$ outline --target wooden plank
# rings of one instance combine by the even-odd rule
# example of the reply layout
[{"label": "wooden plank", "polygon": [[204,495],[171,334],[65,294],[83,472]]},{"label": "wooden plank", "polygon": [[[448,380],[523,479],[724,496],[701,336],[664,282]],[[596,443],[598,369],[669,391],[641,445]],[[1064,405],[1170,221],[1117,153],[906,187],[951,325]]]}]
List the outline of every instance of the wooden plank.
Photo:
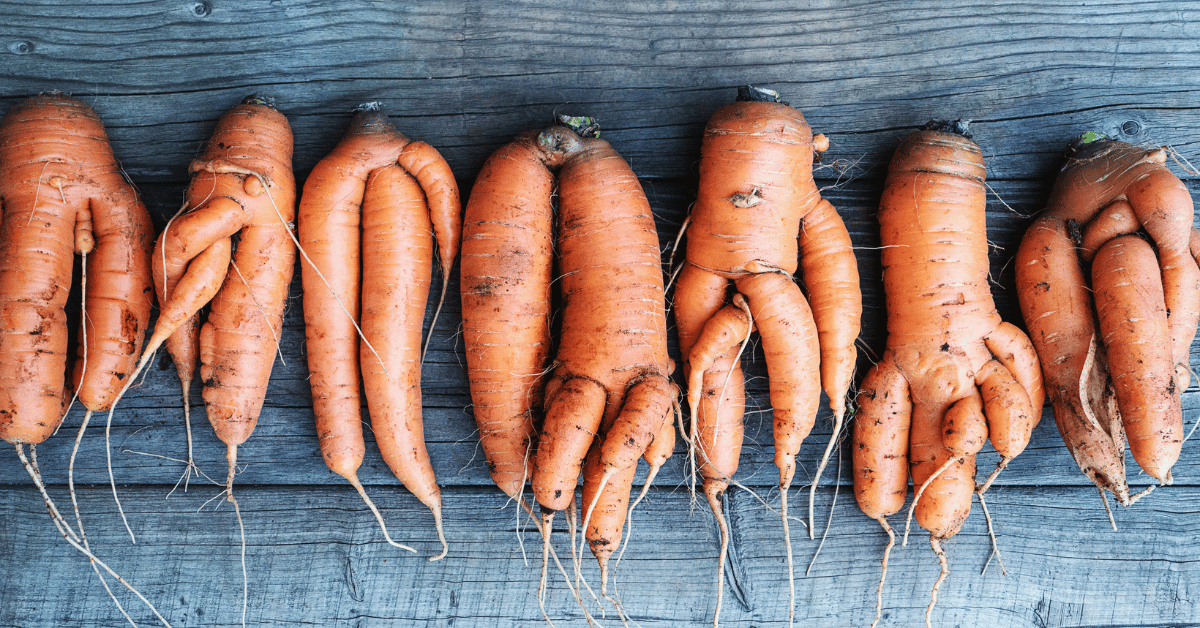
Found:
[{"label": "wooden plank", "polygon": [[[240,448],[239,462],[244,466],[239,482],[247,484],[342,484],[344,480],[328,471],[320,456],[312,418],[298,277],[291,288],[292,298],[282,335],[282,363],[277,359],[263,412],[253,437]],[[426,435],[438,480],[446,485],[490,485],[471,412],[461,345],[457,337],[461,316],[456,273],[423,375]],[[182,469],[178,462],[134,454],[138,452],[181,459],[186,451],[177,377],[164,352],[142,384],[132,389],[115,414],[112,431],[114,473],[120,483],[173,485]],[[824,192],[841,211],[856,246],[864,293],[863,342],[876,356],[884,349],[885,327],[875,214],[879,191],[878,182],[863,177]],[[1019,322],[1010,260],[1030,215],[1036,212],[1048,189],[1043,182],[1001,181],[992,186],[996,194],[989,201],[989,239],[993,244],[992,271],[998,308],[1006,319]],[[748,378],[747,442],[738,479],[753,486],[771,486],[775,483],[768,397],[761,348],[745,359]],[[1028,449],[998,480],[1001,484],[1087,485],[1087,481],[1063,447],[1048,407]],[[645,187],[655,209],[664,249],[671,243],[695,193],[688,180],[645,181]],[[193,387],[194,427],[198,463],[212,478],[224,477],[224,450],[204,418],[198,383]],[[106,482],[108,477],[102,439],[103,417],[96,417],[75,467],[81,482]],[[50,482],[62,482],[81,411],[76,410],[59,433],[40,447]],[[797,485],[805,484],[817,465],[831,431],[831,414],[823,405],[814,433],[800,453]],[[360,476],[365,484],[390,486],[396,483],[368,436],[370,450]],[[1174,472],[1177,483],[1196,484],[1200,481],[1200,458],[1188,454],[1197,446],[1189,442]],[[30,483],[9,449],[0,452],[0,483]],[[659,481],[672,486],[684,482],[685,475],[682,441]],[[1200,414],[1200,387],[1194,381],[1183,397],[1184,415],[1190,423]],[[176,210],[161,199],[170,196],[157,187],[153,206],[160,217]],[[872,361],[864,351],[858,367],[861,377]],[[996,459],[988,455],[980,460],[981,469],[991,468]],[[669,344],[674,359],[680,360],[673,333]],[[1194,362],[1200,354],[1200,339],[1192,348]],[[292,460],[288,465],[270,464],[276,460]]]},{"label": "wooden plank", "polygon": [[901,136],[931,118],[969,118],[998,178],[1043,178],[1054,172],[1062,145],[1086,129],[1110,132],[1132,141],[1173,144],[1186,154],[1198,154],[1193,129],[1200,23],[1196,2],[1158,4],[1014,2],[998,12],[983,3],[870,4],[763,2],[751,8],[730,0],[661,4],[628,0],[580,7],[546,0],[397,3],[345,2],[315,6],[296,0],[268,3],[30,3],[0,2],[0,39],[7,47],[5,78],[0,84],[0,110],[24,95],[54,88],[76,93],[92,102],[104,118],[128,171],[137,181],[178,180],[221,112],[252,91],[274,94],[297,131],[296,168],[304,173],[337,141],[352,105],[379,99],[407,132],[442,149],[459,176],[469,181],[490,152],[517,132],[541,126],[563,107],[596,116],[605,124],[606,134],[644,177],[684,176],[692,171],[704,121],[744,83],[773,85],[804,110],[815,128],[832,136],[831,158],[880,168]]},{"label": "wooden plank", "polygon": [[[423,560],[437,549],[429,514],[414,498],[396,488],[372,490],[395,535],[419,550],[415,556],[383,544],[374,520],[351,489],[314,487],[243,487],[239,498],[246,527],[250,625],[444,625],[459,628],[545,625],[537,603],[539,534],[530,528],[519,534],[530,564],[523,562],[514,509],[497,490],[463,488],[447,491],[443,501],[452,553],[440,562]],[[1165,489],[1117,515],[1122,529],[1112,532],[1093,489],[1067,487],[1001,487],[989,495],[1008,575],[1003,578],[995,561],[980,575],[991,547],[977,506],[962,532],[945,544],[953,571],[941,590],[935,625],[1054,626],[1187,625],[1200,613],[1200,602],[1188,593],[1200,585],[1200,539],[1191,521],[1200,492],[1194,487]],[[80,496],[90,540],[97,553],[156,603],[175,627],[241,625],[241,586],[237,524],[228,505],[200,507],[218,491],[201,490],[163,500],[159,489],[130,489],[124,503],[140,542],[131,547],[106,489],[88,488]],[[631,547],[615,570],[613,587],[636,622],[646,628],[706,624],[715,605],[716,532],[712,517],[702,505],[692,511],[684,491],[655,490],[636,514]],[[29,628],[119,625],[122,620],[86,563],[55,532],[34,489],[26,487],[0,489],[0,547],[22,567],[0,571],[0,626]],[[886,537],[842,492],[834,508],[835,522],[810,576],[802,576],[817,547],[797,525],[792,528],[798,574],[796,620],[822,626],[867,625],[873,616],[881,553]],[[734,627],[787,625],[786,569],[777,516],[744,491],[733,490],[729,501],[734,579],[726,590],[721,625]],[[884,590],[885,627],[921,624],[938,566],[919,529],[908,547],[894,549]],[[559,575],[552,572],[546,597],[547,614],[562,625],[583,625],[580,612]],[[142,626],[155,624],[144,607],[123,592],[118,597]],[[593,557],[586,555],[582,573],[595,586],[599,578]],[[561,532],[555,546],[566,559],[567,536]],[[821,491],[820,512],[826,513],[832,493]],[[63,490],[54,490],[61,507],[67,503]],[[610,610],[604,626],[619,625]]]}]

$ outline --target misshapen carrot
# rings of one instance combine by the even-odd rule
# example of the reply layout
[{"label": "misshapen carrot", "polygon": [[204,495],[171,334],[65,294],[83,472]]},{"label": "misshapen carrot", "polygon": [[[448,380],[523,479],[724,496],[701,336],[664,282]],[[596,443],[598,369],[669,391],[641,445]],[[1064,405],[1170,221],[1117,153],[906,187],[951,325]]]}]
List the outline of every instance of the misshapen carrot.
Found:
[{"label": "misshapen carrot", "polygon": [[537,144],[537,133],[524,133],[491,155],[477,176],[464,213],[461,268],[462,328],[474,414],[492,480],[508,495],[523,501],[521,493],[532,468],[537,426],[541,423],[545,369],[549,366],[553,240],[553,215],[551,201],[555,181]]},{"label": "misshapen carrot", "polygon": [[[72,279],[73,255],[83,254],[83,312],[78,353],[73,374],[75,392],[87,410],[76,441],[77,448],[93,412],[109,409],[134,370],[151,309],[149,254],[153,239],[149,214],[115,160],[99,116],[83,102],[55,91],[18,102],[0,121],[0,312],[5,331],[0,336],[0,438],[16,445],[18,455],[42,495],[54,523],[67,542],[89,558],[102,583],[101,568],[131,589],[166,626],[167,622],[149,602],[92,553],[76,506],[77,533],[61,515],[47,492],[36,464],[36,445],[49,437],[62,421],[70,391],[66,385],[67,333],[64,308]],[[73,504],[73,451],[68,474]],[[33,462],[25,455],[24,444],[29,444]]]},{"label": "misshapen carrot", "polygon": [[368,188],[363,204],[363,273],[372,279],[363,289],[361,323],[364,337],[360,349],[362,375],[374,435],[385,462],[401,482],[433,512],[443,551],[429,560],[446,556],[447,546],[442,530],[440,492],[424,442],[420,378],[422,328],[433,262],[433,233],[427,206],[418,181],[399,167],[381,170]]},{"label": "misshapen carrot", "polygon": [[[666,323],[657,235],[648,202],[629,165],[605,142],[598,139],[595,123],[585,118],[565,118],[573,127],[559,126],[522,136],[493,156],[477,184],[481,201],[468,207],[463,271],[464,313],[473,396],[482,432],[506,425],[502,457],[489,452],[494,477],[506,492],[518,493],[526,475],[527,427],[535,414],[529,402],[537,399],[548,320],[549,260],[543,243],[548,242],[551,174],[557,172],[559,207],[558,246],[561,290],[565,304],[558,356],[544,391],[545,420],[532,470],[533,492],[542,509],[543,555],[547,557],[553,516],[573,503],[580,469],[602,425],[634,438],[635,444],[600,456],[602,472],[591,476],[588,496],[621,491],[601,478],[616,478],[628,495],[629,485],[624,476],[656,436],[664,433],[664,408],[669,411],[674,390],[667,379],[673,367],[666,351]],[[625,512],[623,504],[600,512],[588,540],[602,563],[608,558],[605,549],[616,544]],[[524,192],[494,179],[502,172],[523,173],[533,187]],[[516,211],[493,213],[496,203],[510,203]],[[512,296],[527,295],[533,301],[518,304]],[[530,244],[509,248],[527,234]],[[502,339],[503,329],[513,329],[514,337]],[[505,347],[519,337],[526,345]],[[514,362],[493,361],[511,354]]]},{"label": "misshapen carrot", "polygon": [[[1042,363],[1057,426],[1079,467],[1100,490],[1112,492],[1120,504],[1132,504],[1123,460],[1127,432],[1132,436],[1131,449],[1139,466],[1161,483],[1171,483],[1170,469],[1180,454],[1182,421],[1178,399],[1188,380],[1188,353],[1200,315],[1200,273],[1191,244],[1195,237],[1192,200],[1185,186],[1167,169],[1165,149],[1147,149],[1089,133],[1073,144],[1043,212],[1025,234],[1017,255],[1017,290],[1023,314]],[[1128,233],[1144,234],[1153,247],[1143,246],[1129,239]],[[1094,299],[1089,287],[1106,296]],[[1099,314],[1100,328],[1094,325],[1094,312]],[[1088,262],[1092,263],[1091,277],[1084,271]]]},{"label": "misshapen carrot", "polygon": [[[864,381],[864,396],[855,420],[855,491],[862,511],[887,526],[884,518],[903,505],[902,469],[895,457],[904,430],[908,429],[908,458],[913,486],[929,485],[914,509],[917,522],[931,532],[931,544],[943,564],[926,616],[927,625],[942,581],[948,570],[939,542],[957,533],[968,515],[975,486],[975,453],[989,430],[1005,439],[994,446],[1009,453],[1021,451],[1032,427],[1037,419],[1041,388],[1036,355],[999,318],[989,288],[985,211],[985,167],[978,147],[961,133],[966,130],[956,123],[950,132],[941,124],[933,123],[902,141],[891,162],[879,214],[889,335],[885,352]],[[997,393],[1013,394],[1012,398],[997,397]]]},{"label": "misshapen carrot", "polygon": [[[192,177],[180,215],[173,219],[156,243],[153,259],[155,281],[164,296],[158,322],[136,369],[140,371],[159,346],[175,333],[205,305],[210,304],[210,314],[197,335],[200,372],[209,420],[218,438],[226,444],[229,467],[226,482],[226,499],[233,503],[241,526],[240,510],[232,489],[237,459],[237,447],[254,431],[278,346],[283,313],[296,254],[290,231],[295,212],[295,184],[291,169],[292,137],[288,122],[270,99],[252,95],[223,115],[201,153],[189,166]],[[248,600],[248,579],[243,578],[243,622]],[[180,345],[190,346],[190,338],[182,334]],[[132,376],[121,391],[122,396],[133,381]],[[231,238],[237,236],[236,252]]]},{"label": "misshapen carrot", "polygon": [[[627,163],[603,140],[580,136],[565,127],[552,127],[538,135],[538,145],[547,157],[548,166],[559,168],[559,228],[560,282],[566,304],[556,363],[546,397],[547,414],[536,461],[533,486],[539,503],[551,513],[565,507],[574,491],[576,477],[590,441],[605,417],[617,417],[638,387],[658,385],[672,369],[666,351],[666,329],[657,236],[651,212],[640,185]],[[652,434],[661,424],[661,413],[651,413]],[[615,237],[622,238],[619,247],[612,244]]]},{"label": "misshapen carrot", "polygon": [[[358,108],[342,141],[309,175],[300,204],[298,234],[305,260],[302,266],[307,345],[317,427],[323,456],[330,469],[349,480],[384,524],[356,475],[366,453],[360,418],[360,362],[375,436],[387,464],[406,486],[434,511],[441,537],[439,493],[424,443],[420,396],[420,337],[432,266],[435,233],[446,280],[459,244],[461,205],[456,184],[446,161],[426,144],[413,142],[399,132],[374,102]],[[363,284],[359,270],[373,279]]]},{"label": "misshapen carrot", "polygon": [[194,178],[187,192],[190,205],[201,206],[204,198],[226,196],[239,203],[248,219],[238,230],[238,244],[222,286],[211,302],[211,310],[200,332],[200,372],[208,417],[220,439],[230,447],[230,452],[247,439],[257,423],[278,345],[284,307],[294,266],[295,248],[288,231],[295,212],[295,185],[291,170],[292,137],[286,118],[267,104],[249,103],[233,108],[223,116],[203,152],[190,166]]}]

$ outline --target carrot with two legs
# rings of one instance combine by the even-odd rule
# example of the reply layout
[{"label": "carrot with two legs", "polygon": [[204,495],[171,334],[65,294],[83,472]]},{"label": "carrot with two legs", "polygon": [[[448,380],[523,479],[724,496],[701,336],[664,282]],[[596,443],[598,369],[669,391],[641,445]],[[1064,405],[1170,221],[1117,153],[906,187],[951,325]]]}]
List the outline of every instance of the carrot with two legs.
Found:
[{"label": "carrot with two legs", "polygon": [[432,147],[403,136],[374,102],[357,111],[343,140],[310,174],[300,202],[299,228],[308,356],[318,434],[326,464],[354,486],[378,518],[386,539],[393,544],[380,514],[356,477],[366,449],[361,428],[359,375],[361,371],[376,441],[389,468],[433,513],[444,551],[430,560],[444,557],[447,549],[441,522],[439,491],[424,441],[420,387],[421,333],[432,268],[434,235],[442,264],[444,297],[450,269],[459,247],[461,208],[457,186],[447,163]]},{"label": "carrot with two legs", "polygon": [[[16,446],[17,454],[43,497],[55,526],[68,543],[87,556],[108,591],[101,568],[135,593],[164,625],[169,625],[150,602],[92,553],[74,494],[73,459],[92,414],[112,407],[123,381],[130,381],[151,311],[149,256],[153,233],[148,213],[116,162],[100,119],[86,103],[53,91],[20,102],[0,120],[0,311],[6,326],[0,337],[0,438]],[[51,436],[63,419],[73,395],[67,385],[67,329],[65,307],[72,278],[73,253],[83,255],[83,307],[78,354],[73,371],[75,395],[86,408],[67,474],[79,532],[64,519],[49,495],[36,462],[36,446]],[[117,601],[123,616],[133,621]]]}]

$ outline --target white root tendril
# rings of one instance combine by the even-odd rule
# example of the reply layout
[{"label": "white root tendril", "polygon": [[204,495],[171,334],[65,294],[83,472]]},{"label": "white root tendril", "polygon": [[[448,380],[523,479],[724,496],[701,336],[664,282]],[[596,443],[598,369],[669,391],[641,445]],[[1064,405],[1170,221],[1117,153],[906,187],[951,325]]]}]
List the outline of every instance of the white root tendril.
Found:
[{"label": "white root tendril", "polygon": [[[29,474],[40,493],[55,526],[66,541],[77,550],[85,555],[93,565],[103,569],[140,599],[147,606],[166,628],[171,628],[170,624],[159,612],[153,604],[116,572],[92,553],[90,549],[80,543],[80,539],[62,516],[49,495],[40,473],[34,466],[24,452],[23,445],[17,443],[16,448],[18,457]],[[121,609],[127,620],[136,627],[136,623]]]},{"label": "white root tendril", "polygon": [[981,572],[981,576],[985,574],[993,556],[997,558],[1002,574],[1007,577],[1007,573],[998,544],[997,537],[994,531],[993,522],[984,499],[982,491],[976,493],[981,505],[985,518],[986,525],[992,544],[992,550]]},{"label": "white root tendril", "polygon": [[939,589],[949,572],[948,562],[944,551],[940,543],[941,539],[931,535],[930,538],[930,545],[937,556],[940,564],[941,570],[939,576],[935,582],[931,592],[931,598],[926,611],[925,623],[927,628],[932,628],[931,617],[937,602]]},{"label": "white root tendril", "polygon": [[881,574],[877,591],[877,600],[875,617],[870,628],[874,628],[882,618],[882,593],[886,575],[890,553],[895,545],[896,537],[895,532],[887,522],[886,517],[880,516],[877,520],[888,535],[889,539],[887,546],[885,548],[882,563]]}]

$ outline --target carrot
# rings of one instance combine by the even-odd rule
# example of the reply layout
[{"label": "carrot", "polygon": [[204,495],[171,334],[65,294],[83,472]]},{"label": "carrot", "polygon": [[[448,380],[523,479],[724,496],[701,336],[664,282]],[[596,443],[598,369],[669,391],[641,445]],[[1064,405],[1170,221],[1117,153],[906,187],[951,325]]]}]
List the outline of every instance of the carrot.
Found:
[{"label": "carrot", "polygon": [[[161,286],[160,316],[133,376],[142,370],[155,351],[208,303],[211,312],[197,335],[200,372],[208,417],[218,438],[226,444],[229,469],[225,485],[226,498],[233,504],[241,528],[240,509],[232,491],[238,447],[253,432],[263,402],[278,343],[283,311],[293,270],[295,250],[290,230],[295,210],[295,184],[291,170],[292,136],[286,118],[274,108],[274,100],[252,95],[223,115],[201,153],[189,166],[192,177],[180,215],[158,236],[152,261],[156,287]],[[248,580],[245,568],[245,546],[243,529],[243,624],[248,603]],[[126,392],[135,377],[129,377],[117,400]],[[232,237],[236,234],[238,243],[235,252]],[[180,342],[185,345],[191,341],[185,335]],[[109,422],[116,405],[109,409]]]},{"label": "carrot", "polygon": [[1130,448],[1140,467],[1161,484],[1171,482],[1170,469],[1178,458],[1183,438],[1179,397],[1188,380],[1188,352],[1200,315],[1200,269],[1195,260],[1192,198],[1184,185],[1166,168],[1164,148],[1148,149],[1087,133],[1069,147],[1070,155],[1051,192],[1046,209],[1026,232],[1017,255],[1017,286],[1022,312],[1041,361],[1057,426],[1079,467],[1102,491],[1110,491],[1123,506],[1138,498],[1130,495],[1124,464],[1126,434],[1130,435]]},{"label": "carrot", "polygon": [[[41,494],[56,527],[68,543],[87,556],[106,590],[112,595],[101,568],[136,594],[164,625],[169,625],[150,602],[91,552],[75,499],[73,477],[74,456],[92,413],[109,409],[123,380],[130,379],[151,311],[149,255],[152,238],[151,220],[135,189],[128,183],[115,159],[99,117],[87,104],[56,91],[22,100],[0,120],[0,306],[6,326],[0,337],[0,438],[16,445],[17,453]],[[73,371],[74,389],[87,411],[80,428],[68,473],[79,533],[60,514],[46,490],[36,459],[36,445],[48,438],[63,420],[69,391],[66,386],[67,336],[65,306],[72,279],[73,252],[83,255],[83,308],[78,354]],[[29,443],[32,462],[24,453]],[[123,616],[130,617],[113,597]]]},{"label": "carrot", "polygon": [[[776,463],[779,468],[782,518],[787,535],[787,491],[793,479],[796,455],[813,425],[822,387],[828,395],[835,428],[810,488],[809,531],[813,537],[815,489],[838,439],[856,359],[855,341],[860,330],[861,304],[856,262],[846,228],[832,205],[822,199],[811,174],[814,154],[829,147],[824,135],[814,136],[803,116],[771,91],[748,87],[739,90],[738,101],[714,113],[706,128],[702,149],[698,196],[689,218],[686,266],[679,278],[675,308],[683,356],[691,356],[693,339],[725,301],[725,289],[732,282],[748,301],[766,349],[775,424]],[[730,415],[715,422],[733,426],[733,408],[721,403]],[[790,277],[798,270],[807,290],[806,296]],[[684,360],[688,380],[695,380],[694,367]],[[785,539],[791,571],[790,537]],[[718,489],[707,486],[713,479],[706,477],[706,494]]]},{"label": "carrot", "polygon": [[[667,379],[672,367],[666,348],[666,325],[657,237],[649,204],[631,168],[607,143],[597,138],[599,128],[587,118],[562,118],[573,127],[557,126],[519,137],[489,160],[468,209],[463,273],[464,317],[472,391],[482,435],[497,447],[488,453],[496,482],[509,494],[519,493],[526,474],[525,458],[529,447],[528,426],[535,414],[531,402],[539,397],[538,375],[545,369],[543,347],[548,316],[549,261],[544,244],[547,240],[552,175],[557,172],[559,207],[558,244],[561,290],[566,304],[555,367],[544,390],[545,418],[532,471],[533,490],[542,510],[543,553],[546,557],[554,515],[572,503],[584,459],[602,425],[635,439],[635,444],[618,447],[606,455],[603,474],[611,478],[630,468],[661,430],[674,392]],[[619,539],[624,504],[605,509],[590,528],[603,536],[588,538],[593,548],[602,554]],[[595,477],[595,495],[602,493],[603,481]],[[619,481],[628,499],[629,483],[622,477]],[[493,361],[507,355],[516,357],[511,363]],[[528,244],[514,246],[524,236]],[[583,516],[591,523],[591,508]]]},{"label": "carrot", "polygon": [[[386,462],[401,481],[433,510],[445,551],[440,515],[440,495],[424,443],[419,389],[421,327],[432,268],[433,233],[437,235],[445,282],[458,247],[461,202],[449,165],[430,146],[409,140],[395,128],[376,102],[360,106],[340,144],[309,175],[300,204],[298,234],[305,262],[302,266],[307,343],[317,429],[324,458],[330,469],[349,480],[375,514],[389,543],[412,550],[391,540],[381,515],[356,477],[365,452],[360,416],[359,360],[376,439]],[[373,280],[362,285],[360,269]]]},{"label": "carrot", "polygon": [[882,592],[891,550],[895,542],[895,535],[886,518],[899,511],[905,502],[908,484],[908,448],[912,414],[912,401],[907,382],[893,360],[888,359],[885,353],[885,358],[869,371],[859,387],[857,398],[858,416],[871,418],[854,421],[853,432],[852,462],[856,500],[863,513],[879,522],[890,539],[883,553],[881,576],[877,592],[876,616],[871,624],[872,628],[880,621],[882,612]]},{"label": "carrot", "polygon": [[1108,362],[1131,453],[1140,466],[1152,477],[1170,480],[1170,470],[1179,456],[1183,430],[1179,396],[1175,391],[1174,367],[1166,308],[1160,297],[1163,289],[1157,259],[1149,243],[1135,236],[1124,236],[1107,242],[1098,252],[1092,266],[1092,278],[1098,322],[1097,331],[1107,349]]},{"label": "carrot", "polygon": [[553,242],[553,215],[551,203],[554,180],[537,143],[537,132],[522,134],[491,155],[476,178],[464,214],[461,269],[462,329],[475,419],[491,477],[506,494],[524,504],[521,493],[530,473],[537,431],[542,419],[544,374],[549,363]]},{"label": "carrot", "polygon": [[913,502],[916,521],[930,532],[930,542],[942,566],[925,618],[929,625],[940,585],[949,571],[940,542],[958,532],[969,513],[975,485],[975,455],[989,431],[1002,457],[1022,450],[1037,416],[1032,405],[1041,390],[1036,357],[1014,329],[1001,322],[988,287],[988,263],[985,218],[985,167],[978,147],[964,135],[965,125],[933,123],[902,141],[891,162],[879,213],[889,336],[881,359],[866,376],[856,419],[854,453],[856,498],[864,513],[880,522],[894,540],[885,518],[904,504],[904,468],[897,452],[907,445],[910,476],[924,498]]}]

